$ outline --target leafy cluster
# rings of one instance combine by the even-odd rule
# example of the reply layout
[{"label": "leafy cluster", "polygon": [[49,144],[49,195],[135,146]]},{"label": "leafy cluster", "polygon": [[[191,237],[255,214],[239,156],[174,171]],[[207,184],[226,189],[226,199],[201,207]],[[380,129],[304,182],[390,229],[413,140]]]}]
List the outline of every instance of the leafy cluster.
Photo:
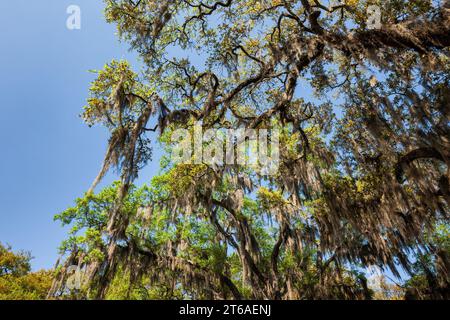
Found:
[{"label": "leafy cluster", "polygon": [[53,272],[44,270],[35,272],[31,272],[31,264],[30,266],[31,255],[27,252],[18,252],[16,253],[11,250],[11,247],[0,244],[0,300],[41,300],[46,298],[51,286],[53,279]]}]

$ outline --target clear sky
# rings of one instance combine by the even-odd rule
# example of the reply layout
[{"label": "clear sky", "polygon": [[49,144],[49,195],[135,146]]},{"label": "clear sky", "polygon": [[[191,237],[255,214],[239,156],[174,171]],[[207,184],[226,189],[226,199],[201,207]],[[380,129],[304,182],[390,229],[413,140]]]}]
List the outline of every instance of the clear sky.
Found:
[{"label": "clear sky", "polygon": [[[89,83],[96,77],[87,70],[102,68],[105,63],[115,59],[128,59],[138,69],[135,56],[129,52],[126,43],[119,43],[114,26],[106,23],[103,16],[103,4],[101,0],[13,0],[15,1],[0,1],[0,176],[0,242],[11,244],[15,250],[30,250],[34,256],[33,269],[52,268],[57,258],[57,247],[68,232],[57,222],[53,222],[53,216],[73,204],[74,199],[82,195],[89,187],[98,172],[106,148],[107,132],[101,128],[88,128],[79,117],[88,94]],[[70,30],[66,29],[67,7],[72,4],[81,7],[81,30]],[[148,179],[157,164],[156,160],[142,175]],[[109,176],[109,182],[114,178]]]}]

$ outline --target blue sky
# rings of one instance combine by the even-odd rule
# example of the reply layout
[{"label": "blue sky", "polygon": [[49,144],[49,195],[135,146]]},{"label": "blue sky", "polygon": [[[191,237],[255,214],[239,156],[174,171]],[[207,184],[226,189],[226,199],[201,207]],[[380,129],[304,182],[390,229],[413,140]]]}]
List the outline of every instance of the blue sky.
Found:
[{"label": "blue sky", "polygon": [[[78,118],[88,94],[89,83],[96,77],[87,70],[102,68],[105,63],[115,59],[128,59],[138,69],[136,57],[128,51],[127,43],[119,43],[114,25],[108,25],[103,18],[103,3],[99,0],[35,0],[0,1],[0,138],[0,242],[12,245],[15,250],[30,250],[34,256],[33,269],[52,268],[57,258],[57,248],[67,231],[57,222],[53,222],[53,216],[73,204],[74,199],[82,195],[89,187],[99,170],[106,146],[107,132],[101,128],[89,128]],[[81,30],[67,30],[66,25],[66,9],[71,3],[81,7]],[[148,180],[157,166],[156,160],[144,172],[143,177]],[[114,178],[109,175],[107,182]]]}]

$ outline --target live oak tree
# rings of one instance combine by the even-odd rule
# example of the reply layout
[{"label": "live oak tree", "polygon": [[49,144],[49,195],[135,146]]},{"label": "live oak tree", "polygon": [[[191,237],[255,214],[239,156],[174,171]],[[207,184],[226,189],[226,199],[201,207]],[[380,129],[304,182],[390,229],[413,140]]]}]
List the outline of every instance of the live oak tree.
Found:
[{"label": "live oak tree", "polygon": [[[84,270],[83,295],[92,298],[182,298],[331,299],[335,298],[366,299],[372,297],[361,268],[372,266],[390,270],[398,277],[402,271],[414,275],[423,256],[432,257],[433,270],[423,283],[433,298],[449,298],[448,246],[438,246],[426,235],[435,233],[436,226],[447,225],[450,200],[449,81],[450,5],[443,1],[361,0],[333,1],[309,0],[225,1],[105,0],[106,21],[117,24],[118,33],[142,58],[144,69],[139,75],[125,61],[113,61],[99,71],[83,114],[86,124],[105,126],[111,134],[102,168],[90,189],[77,204],[57,217],[65,223],[74,225],[73,234],[63,247],[64,258],[49,296],[64,295],[67,268],[74,264]],[[280,129],[280,167],[277,175],[267,176],[247,165],[225,165],[213,168],[204,164],[176,164],[167,156],[161,161],[161,174],[153,178],[151,185],[140,188],[132,185],[141,170],[151,159],[151,136],[156,137],[171,153],[170,136],[178,128],[190,129],[200,121],[204,128]],[[120,181],[96,194],[95,188],[111,167],[120,172]],[[380,29],[369,25],[368,7],[377,5],[381,13]]]}]

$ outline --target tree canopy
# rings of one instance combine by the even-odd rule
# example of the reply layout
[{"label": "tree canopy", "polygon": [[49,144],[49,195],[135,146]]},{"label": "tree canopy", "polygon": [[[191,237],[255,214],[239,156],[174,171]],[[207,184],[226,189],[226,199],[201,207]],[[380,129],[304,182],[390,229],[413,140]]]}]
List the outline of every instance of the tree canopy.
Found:
[{"label": "tree canopy", "polygon": [[30,263],[31,257],[30,253],[26,252],[13,252],[11,248],[0,243],[0,300],[41,300],[46,298],[53,279],[53,273],[50,271],[43,271],[31,272],[31,267]]},{"label": "tree canopy", "polygon": [[[56,217],[74,228],[62,247],[63,257],[50,296],[64,295],[68,266],[78,265],[87,278],[79,292],[81,297],[95,298],[300,299],[369,299],[373,296],[362,269],[375,266],[399,276],[403,272],[413,276],[422,274],[419,297],[448,298],[449,278],[448,216],[450,201],[449,81],[450,9],[448,2],[421,0],[348,0],[337,3],[322,0],[200,1],[105,0],[105,15],[108,22],[116,24],[118,33],[142,57],[143,69],[135,73],[127,61],[112,61],[98,72],[82,115],[87,125],[103,125],[110,133],[103,165],[92,186],[76,205]],[[237,128],[279,130],[280,160],[277,174],[267,175],[246,164],[211,166],[202,162],[176,163],[169,155],[174,152],[170,137],[180,128],[193,133],[195,123],[201,123],[204,130]],[[152,158],[151,138],[156,139],[167,152],[161,161],[161,172],[143,187],[133,185],[140,171]],[[111,167],[119,173],[121,180],[95,194],[96,187]],[[374,6],[380,11],[380,25],[375,27],[370,22],[378,17],[368,10]]]}]

